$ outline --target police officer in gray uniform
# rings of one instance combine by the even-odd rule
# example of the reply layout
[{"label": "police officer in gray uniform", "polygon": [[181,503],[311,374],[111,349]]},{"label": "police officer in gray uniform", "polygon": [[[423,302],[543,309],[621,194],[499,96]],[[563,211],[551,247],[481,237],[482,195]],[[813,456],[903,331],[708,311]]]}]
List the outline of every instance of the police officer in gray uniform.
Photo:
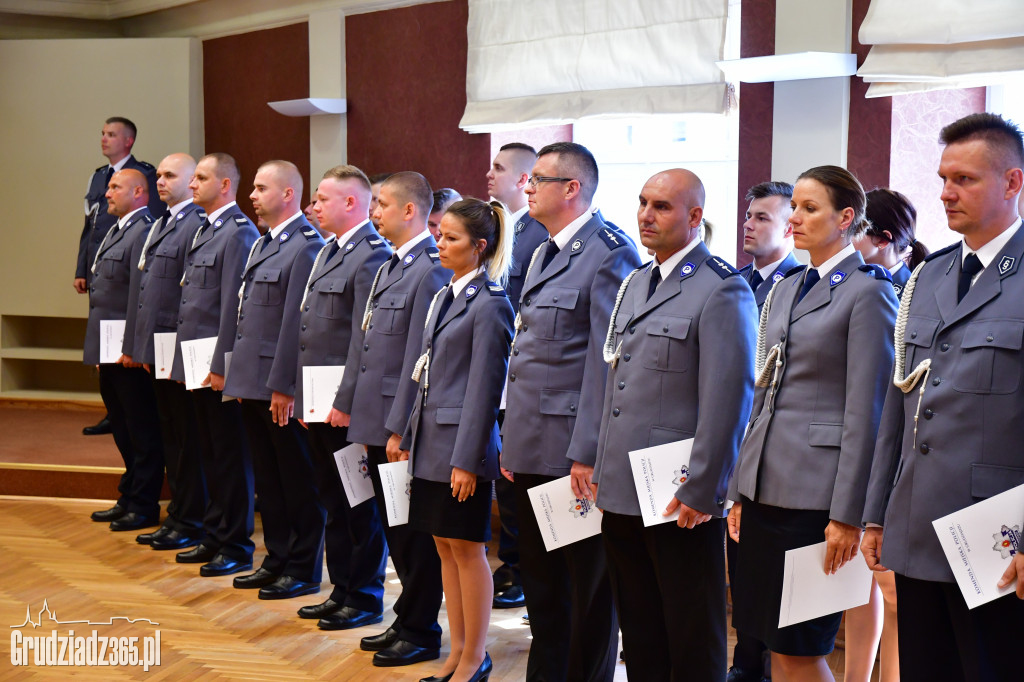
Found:
[{"label": "police officer in gray uniform", "polygon": [[354,507],[349,505],[333,454],[349,445],[346,429],[310,420],[311,397],[304,394],[303,369],[307,367],[348,365],[351,372],[355,370],[347,360],[358,357],[362,339],[362,319],[372,282],[381,265],[391,257],[391,250],[369,221],[370,184],[362,170],[345,164],[326,171],[316,193],[315,211],[321,231],[330,234],[330,239],[317,256],[303,295],[298,334],[299,347],[296,386],[296,408],[307,427],[319,499],[326,511],[325,548],[329,576],[334,587],[328,599],[321,604],[299,608],[299,617],[319,619],[320,629],[349,629],[381,621],[387,551],[383,530],[375,501],[367,500]]},{"label": "police officer in gray uniform", "polygon": [[198,546],[175,556],[178,563],[201,563],[199,574],[205,577],[227,575],[251,569],[254,546],[251,537],[254,529],[252,461],[245,435],[238,400],[222,400],[227,353],[233,348],[238,318],[238,288],[247,257],[260,233],[234,202],[240,176],[235,160],[228,154],[212,153],[200,159],[190,184],[195,204],[207,212],[207,218],[185,245],[185,271],[181,281],[181,301],[178,313],[176,343],[178,347],[172,368],[172,379],[184,383],[185,375],[180,344],[184,341],[217,337],[207,382],[211,387],[189,392],[198,427],[199,454],[208,494],[208,503],[203,519],[203,540]]},{"label": "police officer in gray uniform", "polygon": [[[361,324],[365,332],[358,356],[351,356],[334,404],[330,422],[337,426],[348,426],[348,441],[366,445],[377,504],[382,517],[386,514],[384,496],[377,465],[388,462],[391,451],[398,458],[399,445],[413,407],[417,386],[411,377],[417,360],[428,308],[435,294],[452,275],[440,265],[436,243],[426,227],[433,200],[431,188],[421,174],[405,171],[389,176],[380,189],[377,208],[372,217],[383,236],[393,243],[396,252],[377,272]],[[440,563],[431,535],[402,526],[384,528],[388,547],[403,590],[394,606],[396,619],[384,633],[362,638],[361,649],[374,652],[373,663],[378,666],[398,666],[439,658],[441,629],[436,621],[442,598]]]},{"label": "police officer in gray uniform", "polygon": [[[153,216],[162,215],[165,206],[159,199],[155,181],[155,170],[151,164],[137,160],[130,154],[137,132],[134,123],[124,117],[111,117],[105,121],[101,134],[101,149],[108,163],[96,169],[90,179],[85,199],[85,219],[80,240],[75,273],[74,288],[80,294],[86,293],[92,276],[91,269],[98,248],[104,237],[116,221],[115,217],[108,213],[105,193],[113,173],[124,168],[140,170],[147,179],[150,211]],[[109,421],[105,416],[98,424],[83,428],[83,435],[94,435],[110,433]]]},{"label": "police officer in gray uniform", "polygon": [[225,379],[224,393],[241,399],[242,415],[252,454],[267,556],[256,572],[233,579],[234,587],[242,589],[259,589],[260,599],[285,599],[319,591],[322,569],[324,511],[318,502],[306,432],[293,417],[299,347],[298,336],[300,304],[314,259],[325,242],[301,215],[302,177],[293,163],[275,160],[264,163],[257,171],[250,199],[258,216],[269,227],[265,236],[254,243],[242,274],[243,281],[231,367]]},{"label": "police officer in gray uniform", "polygon": [[793,228],[787,223],[792,211],[790,204],[793,188],[788,182],[762,182],[750,188],[745,197],[749,202],[743,229],[743,251],[753,257],[753,262],[738,271],[754,292],[759,311],[772,287],[794,269],[802,266],[793,254]]},{"label": "police officer in gray uniform", "polygon": [[[655,252],[655,261],[634,272],[621,287],[605,350],[609,369],[594,476],[597,506],[603,510],[602,533],[630,678],[649,680],[688,679],[713,681],[725,679],[727,657],[724,553],[726,489],[752,403],[756,308],[749,287],[731,266],[711,254],[699,237],[705,191],[697,176],[681,168],[655,174],[641,190],[638,218],[642,244]],[[670,512],[679,512],[678,521],[644,528],[628,452],[692,438],[692,450],[674,498],[659,501]]]},{"label": "police officer in gray uniform", "polygon": [[1024,483],[1024,420],[1020,419],[1024,396],[1022,341],[1024,334],[1024,273],[1019,269],[1024,258],[1024,235],[1016,203],[1024,181],[1024,145],[1019,127],[992,114],[974,114],[947,125],[939,135],[944,148],[938,169],[949,228],[963,235],[960,242],[932,254],[915,271],[904,290],[896,326],[896,371],[886,401],[874,458],[864,519],[869,523],[861,546],[869,566],[877,570],[893,569],[896,576],[901,674],[904,680],[1005,681],[1021,679],[1020,646],[1024,638],[1024,559],[1018,540],[1024,517],[1009,518],[993,527],[994,551],[1007,550],[1008,566],[999,583],[979,586],[987,592],[1009,587],[1006,595],[968,611],[938,539],[932,521]]},{"label": "police officer in gray uniform", "polygon": [[195,169],[195,161],[188,154],[172,154],[161,161],[157,171],[157,189],[169,209],[149,230],[138,265],[141,272],[138,287],[130,293],[123,350],[127,360],[141,363],[151,374],[160,419],[166,468],[171,497],[164,522],[157,531],[140,535],[135,540],[158,550],[180,549],[199,543],[206,504],[206,488],[201,469],[195,417],[190,399],[184,385],[173,381],[156,379],[154,333],[175,332],[182,289],[180,285],[188,243],[207,216],[205,212],[192,202],[192,193],[188,186]]},{"label": "police officer in gray uniform", "polygon": [[611,679],[616,658],[617,626],[601,540],[596,536],[547,553],[526,490],[571,473],[576,496],[593,498],[589,487],[597,453],[597,441],[607,368],[603,358],[605,334],[618,289],[624,277],[641,263],[633,244],[589,211],[598,180],[597,162],[586,148],[573,143],[556,143],[541,149],[528,184],[530,216],[544,224],[551,238],[533,253],[524,284],[509,369],[502,467],[513,473],[520,524],[519,538],[522,578],[533,636],[527,671],[527,679]]},{"label": "police officer in gray uniform", "polygon": [[[110,521],[111,530],[124,531],[158,525],[159,517],[159,495],[163,481],[163,454],[156,406],[151,380],[139,363],[126,362],[122,354],[117,364],[99,364],[101,395],[108,411],[113,437],[126,467],[118,486],[120,496],[113,508],[93,513],[93,521]],[[90,306],[84,350],[84,364],[98,365],[101,351],[101,320],[126,320],[130,291],[138,285],[139,273],[137,266],[146,236],[154,221],[146,207],[148,199],[145,176],[137,170],[127,168],[112,175],[107,193],[108,211],[119,218],[101,244],[91,269],[92,277],[89,288]]]}]

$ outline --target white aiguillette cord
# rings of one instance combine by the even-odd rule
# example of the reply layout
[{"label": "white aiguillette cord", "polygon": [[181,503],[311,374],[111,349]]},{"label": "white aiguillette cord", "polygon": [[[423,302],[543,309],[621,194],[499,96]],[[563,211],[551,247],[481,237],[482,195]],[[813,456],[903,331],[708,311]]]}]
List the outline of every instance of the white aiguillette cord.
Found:
[{"label": "white aiguillette cord", "polygon": [[[428,349],[417,359],[411,377],[413,381],[422,383],[424,394],[424,402],[426,398],[426,393],[429,388],[429,373],[430,351],[430,345],[428,345]],[[424,325],[425,334],[429,327],[429,323],[433,313],[438,297],[445,293],[451,285],[446,285],[436,292],[430,303]]]},{"label": "white aiguillette cord", "polygon": [[618,313],[627,288],[632,278],[639,272],[649,265],[644,265],[631,272],[624,280],[620,286],[610,318],[609,324],[603,349],[603,358],[606,363],[615,368],[621,353],[621,341],[616,348],[614,343],[616,322]]},{"label": "white aiguillette cord", "polygon": [[[547,241],[540,244],[535,250],[532,257],[524,279],[524,287],[529,278],[535,263],[542,250],[546,248]],[[523,325],[521,313],[517,311],[514,321],[514,335],[510,345],[510,351],[514,349],[518,334]]]},{"label": "white aiguillette cord", "polygon": [[914,417],[914,439],[912,447],[916,447],[916,439],[918,428],[918,423],[923,396],[927,383],[927,377],[930,372],[931,358],[924,358],[909,375],[904,376],[906,357],[906,327],[909,316],[909,310],[919,274],[925,263],[921,262],[913,272],[904,289],[895,325],[894,336],[895,353],[894,374],[894,385],[907,394],[920,382],[919,396]]}]

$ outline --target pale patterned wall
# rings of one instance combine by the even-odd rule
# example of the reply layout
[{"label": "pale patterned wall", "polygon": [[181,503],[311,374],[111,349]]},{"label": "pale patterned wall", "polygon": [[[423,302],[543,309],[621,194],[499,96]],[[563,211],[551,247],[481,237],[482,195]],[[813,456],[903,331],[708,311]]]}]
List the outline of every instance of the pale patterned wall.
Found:
[{"label": "pale patterned wall", "polygon": [[893,96],[892,117],[890,187],[908,196],[918,211],[917,236],[932,251],[959,240],[958,235],[948,229],[942,204],[940,200],[941,183],[937,174],[942,148],[938,141],[940,128],[966,115],[985,111],[986,88],[961,89]]}]

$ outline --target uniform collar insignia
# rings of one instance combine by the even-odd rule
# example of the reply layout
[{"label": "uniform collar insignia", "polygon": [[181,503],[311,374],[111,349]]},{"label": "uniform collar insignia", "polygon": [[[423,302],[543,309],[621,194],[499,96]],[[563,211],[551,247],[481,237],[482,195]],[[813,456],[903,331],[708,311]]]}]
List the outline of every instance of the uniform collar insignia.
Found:
[{"label": "uniform collar insignia", "polygon": [[410,253],[404,258],[403,263],[407,266],[413,262],[416,257],[416,254],[412,253]]},{"label": "uniform collar insignia", "polygon": [[694,272],[695,266],[690,262],[686,262],[682,267],[680,271],[680,276],[684,277]]},{"label": "uniform collar insignia", "polygon": [[837,270],[836,272],[832,274],[830,278],[830,282],[831,286],[837,285],[843,281],[846,277],[845,273]]},{"label": "uniform collar insignia", "polygon": [[354,242],[349,242],[346,246],[345,248],[346,252],[351,251],[354,247],[355,246]]},{"label": "uniform collar insignia", "polygon": [[774,283],[776,283],[783,279],[784,279],[784,274],[780,272],[776,272],[772,277],[773,284]]},{"label": "uniform collar insignia", "polygon": [[581,240],[577,239],[572,243],[571,247],[571,251],[574,252],[579,250],[583,246],[583,242]]},{"label": "uniform collar insignia", "polygon": [[466,290],[466,298],[469,299],[474,295],[479,288],[475,285],[469,285]]},{"label": "uniform collar insignia", "polygon": [[286,241],[289,237],[290,236],[288,232],[283,232],[280,236],[280,240],[282,243]]},{"label": "uniform collar insignia", "polygon": [[998,267],[999,271],[1001,275],[1006,274],[1013,266],[1015,262],[1015,258],[1011,256],[1007,255],[1000,260]]}]

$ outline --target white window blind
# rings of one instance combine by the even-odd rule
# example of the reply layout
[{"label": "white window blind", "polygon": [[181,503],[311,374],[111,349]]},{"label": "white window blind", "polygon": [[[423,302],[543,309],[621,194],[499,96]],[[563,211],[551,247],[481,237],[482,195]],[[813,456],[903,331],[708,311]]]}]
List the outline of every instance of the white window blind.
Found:
[{"label": "white window blind", "polygon": [[552,125],[594,117],[697,112],[724,113],[727,105],[727,85],[715,62],[724,58],[729,0],[469,0],[467,79],[467,105],[460,127],[473,133],[537,125]]},{"label": "white window blind", "polygon": [[1001,82],[1024,73],[1024,2],[1017,0],[872,0],[859,34],[861,43],[873,45],[857,74],[870,84],[867,96],[885,96],[905,92],[978,86]]}]

